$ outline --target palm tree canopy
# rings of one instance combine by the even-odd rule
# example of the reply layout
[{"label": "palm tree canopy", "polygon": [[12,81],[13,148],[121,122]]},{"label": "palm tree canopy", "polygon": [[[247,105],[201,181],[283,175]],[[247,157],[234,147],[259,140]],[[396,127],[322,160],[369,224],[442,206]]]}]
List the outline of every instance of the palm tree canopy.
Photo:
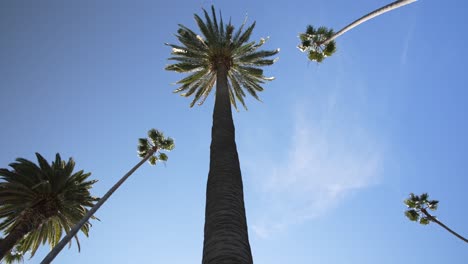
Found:
[{"label": "palm tree canopy", "polygon": [[213,6],[211,19],[207,11],[203,9],[205,21],[195,13],[195,20],[203,36],[198,35],[188,28],[180,24],[176,36],[182,45],[165,44],[172,47],[172,55],[169,59],[177,62],[167,66],[166,70],[174,71],[182,73],[189,73],[191,74],[175,83],[182,85],[173,91],[187,97],[194,95],[191,107],[197,102],[200,106],[209,95],[216,81],[216,73],[219,64],[224,64],[228,70],[228,81],[230,100],[233,106],[237,109],[237,100],[246,108],[244,100],[246,91],[259,101],[258,92],[263,91],[261,84],[274,79],[263,76],[262,66],[272,65],[276,60],[268,58],[278,53],[279,49],[268,51],[258,50],[267,40],[262,38],[258,43],[254,41],[248,42],[255,26],[255,22],[244,31],[245,21],[236,32],[231,22],[224,24],[221,14],[219,24]]},{"label": "palm tree canopy", "polygon": [[[61,159],[60,155],[56,154],[55,160],[50,165],[40,154],[36,153],[38,165],[21,157],[9,165],[12,169],[0,169],[0,229],[7,237],[18,225],[25,224],[32,226],[32,230],[17,243],[12,254],[5,256],[5,261],[19,260],[24,253],[30,251],[33,257],[40,244],[50,243],[51,248],[58,243],[64,230],[68,232],[73,225],[81,219],[98,198],[92,197],[89,191],[97,180],[87,180],[92,173],[84,173],[83,170],[73,173],[75,163],[71,157],[67,162]],[[89,222],[81,230],[87,237],[90,227]],[[78,237],[75,237],[77,242],[79,247]]]},{"label": "palm tree canopy", "polygon": [[334,35],[334,30],[324,27],[315,28],[310,25],[307,28],[305,33],[300,34],[299,39],[300,37],[301,43],[298,47],[302,52],[308,52],[308,59],[312,61],[321,62],[326,58],[330,56],[336,52],[336,45],[335,41],[326,41]]},{"label": "palm tree canopy", "polygon": [[[174,140],[169,137],[166,138],[162,132],[153,128],[148,131],[148,138],[139,138],[138,149],[137,147],[139,157],[143,158],[147,156],[149,152],[150,153],[154,153],[149,157],[148,161],[151,165],[155,165],[159,161],[165,162],[169,159],[166,153],[160,152],[161,150],[170,151],[174,149],[175,145]],[[155,149],[155,152],[151,151]]]},{"label": "palm tree canopy", "polygon": [[415,195],[412,193],[410,193],[410,197],[404,200],[405,205],[409,208],[405,211],[405,215],[409,220],[413,221],[418,222],[423,225],[427,225],[431,222],[431,218],[427,216],[423,213],[428,209],[435,211],[437,210],[439,201],[435,200],[429,200],[429,196],[426,192],[420,195]]}]

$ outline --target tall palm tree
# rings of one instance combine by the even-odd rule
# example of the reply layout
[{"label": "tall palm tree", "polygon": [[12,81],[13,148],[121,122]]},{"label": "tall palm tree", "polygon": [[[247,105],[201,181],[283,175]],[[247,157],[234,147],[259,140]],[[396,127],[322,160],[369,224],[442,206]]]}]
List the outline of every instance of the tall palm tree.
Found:
[{"label": "tall palm tree", "polygon": [[404,201],[409,209],[405,211],[405,214],[409,220],[418,222],[423,225],[427,225],[431,222],[436,223],[455,236],[468,244],[468,239],[465,238],[449,228],[441,222],[434,216],[430,214],[427,210],[428,209],[433,211],[437,210],[439,201],[435,200],[428,200],[429,197],[427,193],[423,193],[422,195],[418,196],[411,193],[409,198]]},{"label": "tall palm tree", "polygon": [[373,18],[395,9],[417,1],[418,0],[397,0],[373,11],[354,21],[336,33],[331,29],[324,27],[320,27],[317,29],[309,25],[306,30],[306,33],[300,34],[301,44],[297,47],[303,52],[308,52],[308,58],[313,61],[322,62],[324,58],[331,56],[336,50],[336,44],[334,40],[348,31],[365,22]]},{"label": "tall palm tree", "polygon": [[[16,260],[20,260],[28,250],[32,258],[40,244],[48,242],[52,248],[58,243],[63,231],[68,232],[74,224],[82,218],[98,198],[92,197],[89,190],[97,180],[87,180],[91,173],[86,173],[82,171],[74,172],[75,163],[71,157],[66,163],[57,153],[54,161],[50,164],[37,152],[38,165],[28,160],[21,158],[10,164],[11,169],[0,169],[0,230],[6,236],[0,240],[0,260],[2,259],[8,264]],[[91,225],[87,220],[80,229],[87,237]],[[79,238],[75,237],[79,248]]]},{"label": "tall palm tree", "polygon": [[204,10],[204,20],[195,13],[195,20],[203,36],[198,35],[183,25],[179,25],[177,37],[181,45],[168,44],[172,49],[172,55],[169,59],[177,62],[166,67],[167,70],[191,74],[177,82],[180,86],[174,92],[186,97],[194,95],[191,108],[197,101],[202,104],[216,85],[210,153],[210,166],[207,185],[204,238],[203,257],[202,263],[207,264],[232,263],[239,264],[253,263],[248,237],[247,224],[244,204],[242,180],[235,138],[235,130],[232,117],[231,104],[237,109],[237,100],[246,108],[244,100],[245,91],[258,100],[257,92],[263,91],[262,84],[273,79],[264,76],[261,67],[273,64],[277,60],[268,58],[278,53],[280,49],[269,51],[257,50],[265,43],[265,39],[261,39],[258,43],[249,39],[255,26],[255,22],[244,31],[244,24],[236,31],[231,23],[224,24],[221,15],[219,24],[216,15],[212,5],[212,17]]},{"label": "tall palm tree", "polygon": [[72,238],[85,224],[94,214],[107,200],[141,165],[147,161],[152,165],[154,165],[159,161],[164,162],[168,160],[168,156],[164,153],[160,152],[162,150],[170,151],[175,147],[173,139],[169,137],[165,138],[162,132],[155,129],[148,130],[148,138],[140,138],[138,146],[138,155],[143,159],[131,169],[97,202],[67,234],[52,250],[42,261],[41,264],[49,264],[56,257],[66,244],[70,242]]}]

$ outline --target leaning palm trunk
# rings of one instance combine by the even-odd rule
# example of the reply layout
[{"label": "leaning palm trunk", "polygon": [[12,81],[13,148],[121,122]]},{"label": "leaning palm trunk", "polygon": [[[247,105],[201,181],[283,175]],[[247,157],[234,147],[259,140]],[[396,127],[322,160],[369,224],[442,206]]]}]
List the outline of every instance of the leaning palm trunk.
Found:
[{"label": "leaning palm trunk", "polygon": [[53,249],[43,260],[40,264],[49,264],[54,259],[67,243],[69,243],[71,240],[82,227],[107,200],[142,164],[148,161],[153,165],[155,165],[157,161],[167,161],[167,155],[163,153],[159,153],[160,150],[172,150],[174,147],[173,139],[169,138],[166,139],[162,133],[152,128],[148,133],[149,140],[145,138],[140,138],[139,141],[138,152],[142,160],[131,169],[107,192],[86,214],[67,234]]},{"label": "leaning palm trunk", "polygon": [[221,263],[232,264],[252,264],[253,262],[248,237],[247,224],[243,196],[243,187],[238,155],[235,140],[235,130],[232,117],[231,105],[228,88],[227,77],[228,66],[221,62],[217,66],[217,77],[215,103],[213,116],[212,137],[210,152],[210,168],[207,186],[203,254],[202,264],[217,264]]},{"label": "leaning palm trunk", "polygon": [[372,12],[367,14],[351,23],[326,40],[322,43],[320,44],[326,46],[327,44],[348,31],[361,24],[373,18],[383,14],[387,12],[417,1],[418,0],[398,0],[396,1],[391,3]]},{"label": "leaning palm trunk", "polygon": [[95,213],[107,200],[135,171],[153,155],[157,151],[154,149],[148,153],[146,157],[144,158],[128,172],[96,203],[87,213],[67,234],[49,253],[42,261],[41,264],[47,264],[51,263],[64,247],[68,242],[69,244],[72,239],[83,226]]},{"label": "leaning palm trunk", "polygon": [[433,216],[426,211],[428,210],[422,209],[421,208],[421,212],[428,218],[432,221],[436,223],[449,232],[463,241],[467,243],[468,243],[468,239],[465,238],[454,231],[452,230],[444,224],[438,220]]},{"label": "leaning palm trunk", "polygon": [[300,34],[301,44],[297,47],[303,52],[308,52],[308,59],[312,61],[321,62],[327,57],[329,57],[336,52],[336,44],[334,40],[348,31],[361,24],[371,19],[387,12],[417,1],[418,0],[398,0],[393,2],[367,14],[348,25],[336,33],[331,29],[324,27],[315,28],[310,25],[307,28],[305,33]]}]

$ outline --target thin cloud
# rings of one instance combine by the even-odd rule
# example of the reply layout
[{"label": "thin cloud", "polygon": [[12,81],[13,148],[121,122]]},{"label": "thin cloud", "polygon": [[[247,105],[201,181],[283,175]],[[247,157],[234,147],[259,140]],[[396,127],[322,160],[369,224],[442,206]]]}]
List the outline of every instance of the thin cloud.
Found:
[{"label": "thin cloud", "polygon": [[410,44],[410,42],[412,38],[415,26],[414,23],[410,26],[403,43],[403,47],[402,52],[400,57],[400,61],[401,65],[405,65],[407,61],[408,56],[408,52]]},{"label": "thin cloud", "polygon": [[[256,212],[251,224],[252,231],[258,236],[264,238],[271,234],[285,229],[289,226],[322,216],[332,209],[338,206],[340,202],[354,192],[371,186],[379,182],[379,172],[382,168],[382,150],[369,133],[358,123],[352,121],[342,124],[342,118],[337,117],[335,109],[336,101],[336,96],[330,96],[321,119],[308,116],[304,108],[296,110],[294,114],[295,125],[292,129],[290,144],[282,153],[287,153],[283,161],[273,162],[278,160],[278,156],[270,157],[260,166],[256,165],[249,168],[249,173],[258,177],[256,184],[261,186],[259,193],[262,212]],[[255,168],[270,168],[270,171],[255,171]]]}]

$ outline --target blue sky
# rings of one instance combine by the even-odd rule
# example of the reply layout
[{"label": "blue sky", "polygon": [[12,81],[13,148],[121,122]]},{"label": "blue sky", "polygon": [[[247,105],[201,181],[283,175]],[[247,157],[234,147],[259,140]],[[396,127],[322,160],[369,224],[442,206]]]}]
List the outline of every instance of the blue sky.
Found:
[{"label": "blue sky", "polygon": [[[165,42],[177,43],[174,35],[180,23],[196,30],[193,14],[213,4],[237,26],[247,17],[249,22],[258,21],[252,39],[270,36],[267,49],[280,48],[279,62],[266,69],[266,75],[276,77],[261,94],[262,102],[246,99],[250,110],[234,113],[238,150],[242,169],[250,238],[255,263],[275,264],[292,263],[400,263],[417,261],[427,263],[464,263],[468,257],[467,245],[436,225],[422,226],[405,220],[403,201],[410,192],[429,192],[432,198],[440,200],[438,218],[464,236],[468,236],[465,203],[468,140],[466,75],[467,41],[464,33],[466,3],[459,1],[434,2],[422,0],[372,20],[340,37],[336,54],[319,65],[307,61],[306,56],[297,49],[298,35],[308,24],[329,26],[337,29],[389,1],[277,1],[266,4],[258,1],[0,1],[0,123],[0,167],[5,167],[17,157],[34,158],[34,152],[39,152],[51,161],[57,151],[65,158],[74,157],[78,168],[90,171],[98,182],[92,192],[100,197],[137,162],[136,143],[150,127],[158,128],[176,140],[176,149],[170,153],[166,166],[144,166],[96,213],[102,222],[94,222],[89,238],[81,237],[81,254],[76,248],[66,249],[57,257],[55,263],[201,263],[205,198],[213,101],[211,96],[202,107],[189,108],[190,100],[171,93],[182,75],[165,71],[170,51]],[[46,246],[25,263],[39,263],[48,250]]]}]

